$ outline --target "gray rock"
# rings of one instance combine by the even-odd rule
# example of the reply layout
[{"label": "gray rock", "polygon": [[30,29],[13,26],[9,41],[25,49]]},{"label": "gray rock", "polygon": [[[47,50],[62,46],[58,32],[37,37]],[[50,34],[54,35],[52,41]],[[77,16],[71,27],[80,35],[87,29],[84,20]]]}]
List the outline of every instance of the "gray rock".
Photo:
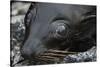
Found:
[{"label": "gray rock", "polygon": [[81,52],[77,54],[71,55],[69,55],[65,57],[63,62],[65,63],[69,63],[82,62],[87,62],[92,61],[90,62],[95,61],[96,61],[96,47],[95,46],[89,50],[85,52]]},{"label": "gray rock", "polygon": [[22,2],[24,3],[18,2],[13,2],[11,8],[12,12],[11,10],[11,15],[14,16],[19,15],[26,14],[27,11],[30,5],[30,3]]}]

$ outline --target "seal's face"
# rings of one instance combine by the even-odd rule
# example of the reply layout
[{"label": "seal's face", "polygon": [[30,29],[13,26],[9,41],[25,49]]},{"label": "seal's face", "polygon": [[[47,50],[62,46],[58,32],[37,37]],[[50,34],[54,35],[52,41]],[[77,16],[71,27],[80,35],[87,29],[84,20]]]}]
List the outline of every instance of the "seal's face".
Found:
[{"label": "seal's face", "polygon": [[[40,54],[49,49],[64,49],[69,47],[70,45],[71,39],[72,35],[78,31],[79,31],[79,28],[77,27],[80,23],[81,19],[83,19],[83,15],[92,10],[92,7],[79,5],[71,5],[57,4],[41,3],[37,3],[35,7],[34,8],[36,7],[37,8],[33,10],[32,9],[30,14],[32,15],[34,15],[29,18],[27,18],[31,20],[27,32],[30,32],[26,35],[28,35],[22,48],[22,54],[27,57],[35,56]],[[27,20],[26,18],[25,20]]]}]

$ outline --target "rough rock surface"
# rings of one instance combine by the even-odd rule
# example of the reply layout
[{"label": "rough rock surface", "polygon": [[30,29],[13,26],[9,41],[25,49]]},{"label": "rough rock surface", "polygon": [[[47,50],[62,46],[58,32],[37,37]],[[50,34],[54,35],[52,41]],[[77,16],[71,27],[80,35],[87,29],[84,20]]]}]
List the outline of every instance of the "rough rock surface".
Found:
[{"label": "rough rock surface", "polygon": [[30,5],[30,3],[28,3],[24,2],[26,3],[22,2],[24,3],[18,2],[11,2],[11,13],[10,18],[11,16],[10,28],[10,32],[11,34],[10,39],[11,45],[10,43],[11,47],[11,65],[15,65],[16,64],[21,60],[23,59],[21,56],[20,50],[20,46],[21,46],[23,41],[25,32],[24,19],[26,13]]},{"label": "rough rock surface", "polygon": [[93,47],[89,50],[85,52],[81,52],[77,54],[73,55],[69,55],[65,57],[63,62],[65,63],[69,63],[82,62],[87,62],[92,61],[90,62],[95,61],[96,61],[96,54],[97,56],[96,51],[96,47],[95,46]]}]

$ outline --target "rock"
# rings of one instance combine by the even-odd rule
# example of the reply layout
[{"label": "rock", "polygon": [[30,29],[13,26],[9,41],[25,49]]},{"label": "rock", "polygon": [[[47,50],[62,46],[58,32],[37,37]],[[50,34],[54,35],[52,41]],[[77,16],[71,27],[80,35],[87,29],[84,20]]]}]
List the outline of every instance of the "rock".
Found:
[{"label": "rock", "polygon": [[[20,2],[12,2],[11,5],[11,17],[10,15],[11,19],[10,25],[10,29],[11,37],[10,35],[11,47],[11,65],[13,66],[17,65],[18,62],[24,58],[21,57],[20,48],[24,39],[25,30],[24,21],[24,17],[30,5],[30,3]],[[21,63],[18,64],[21,65]]]},{"label": "rock", "polygon": [[18,2],[12,2],[11,11],[12,9],[11,14],[12,16],[21,15],[25,14],[23,15],[25,15],[30,5],[30,3],[22,2],[24,3]]},{"label": "rock", "polygon": [[90,62],[95,61],[96,61],[96,47],[95,46],[89,50],[85,52],[81,52],[77,54],[71,55],[69,55],[65,57],[63,62],[65,63],[69,63],[82,62],[87,62],[92,61]]}]

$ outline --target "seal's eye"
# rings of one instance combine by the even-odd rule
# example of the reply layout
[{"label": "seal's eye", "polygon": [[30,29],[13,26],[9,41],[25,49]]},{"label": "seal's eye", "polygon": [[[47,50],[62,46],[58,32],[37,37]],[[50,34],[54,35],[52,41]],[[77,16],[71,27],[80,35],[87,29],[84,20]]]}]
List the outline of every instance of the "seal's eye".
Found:
[{"label": "seal's eye", "polygon": [[64,36],[66,33],[66,25],[64,24],[58,24],[56,28],[56,33],[59,35]]},{"label": "seal's eye", "polygon": [[53,22],[52,25],[53,36],[56,38],[66,38],[66,37],[69,32],[69,30],[70,26],[68,21],[64,20],[57,20]]}]

